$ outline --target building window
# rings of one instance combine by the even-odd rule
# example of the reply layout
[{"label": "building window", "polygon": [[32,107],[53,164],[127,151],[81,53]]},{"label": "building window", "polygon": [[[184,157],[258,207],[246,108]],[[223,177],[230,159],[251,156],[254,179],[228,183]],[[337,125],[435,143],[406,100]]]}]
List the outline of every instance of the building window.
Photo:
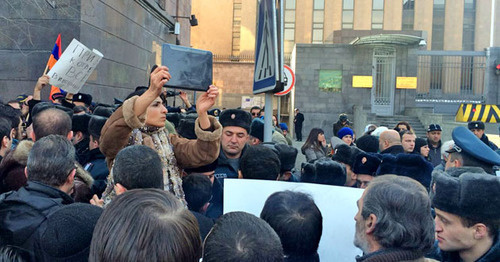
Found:
[{"label": "building window", "polygon": [[286,0],[284,4],[285,4],[284,21],[284,40],[287,41],[294,42],[295,40],[295,0]]},{"label": "building window", "polygon": [[324,0],[314,0],[313,18],[312,39],[312,43],[323,43],[323,39],[324,17]]},{"label": "building window", "polygon": [[383,25],[384,7],[384,0],[373,0],[372,5],[372,29],[383,29]]},{"label": "building window", "polygon": [[464,13],[463,26],[462,49],[466,51],[473,51],[474,49],[475,26],[476,1],[474,0],[464,0]]},{"label": "building window", "polygon": [[342,29],[353,29],[354,13],[354,0],[343,0],[342,22]]},{"label": "building window", "polygon": [[415,0],[403,0],[403,4],[402,21],[402,30],[414,30],[414,13],[415,9],[414,8],[415,4]]},{"label": "building window", "polygon": [[433,10],[433,14],[432,37],[432,41],[431,46],[433,50],[443,50],[444,46],[444,30],[445,8],[445,0],[434,0]]},{"label": "building window", "polygon": [[233,5],[233,16],[232,37],[232,56],[239,56],[240,50],[240,44],[241,22],[241,11],[242,5],[241,0],[234,0]]}]

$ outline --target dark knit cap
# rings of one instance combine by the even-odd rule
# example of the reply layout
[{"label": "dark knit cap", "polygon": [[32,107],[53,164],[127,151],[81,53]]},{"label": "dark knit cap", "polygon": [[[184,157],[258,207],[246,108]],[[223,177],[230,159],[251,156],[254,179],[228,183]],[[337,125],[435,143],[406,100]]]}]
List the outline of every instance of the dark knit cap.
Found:
[{"label": "dark knit cap", "polygon": [[419,154],[420,154],[420,151],[421,147],[428,145],[427,139],[421,138],[416,138],[415,143],[414,151],[412,152]]},{"label": "dark knit cap", "polygon": [[295,167],[296,157],[297,159],[298,150],[295,148],[291,146],[283,144],[276,144],[274,147],[277,149],[281,165],[281,173],[288,171],[290,171]]},{"label": "dark knit cap", "polygon": [[464,173],[458,177],[453,177],[443,172],[435,173],[434,179],[435,183],[435,191],[432,197],[432,203],[435,208],[457,215],[461,217],[476,220],[496,220],[500,218],[500,177],[478,173]]},{"label": "dark knit cap", "polygon": [[480,129],[484,130],[485,129],[485,125],[484,122],[480,121],[473,121],[468,123],[468,128],[469,130],[476,129]]},{"label": "dark knit cap", "polygon": [[430,184],[432,176],[433,166],[429,161],[425,160],[422,156],[415,154],[399,154],[395,155],[389,154],[380,154],[382,161],[376,173],[376,176],[388,174],[393,174],[397,175],[406,176],[416,180],[422,184],[426,189],[429,189]]},{"label": "dark knit cap", "polygon": [[262,119],[256,118],[251,121],[250,130],[249,134],[254,137],[258,138],[260,141],[264,141],[264,123]]},{"label": "dark knit cap", "polygon": [[92,101],[92,96],[89,94],[82,93],[78,93],[73,96],[73,102],[82,102],[86,104],[87,105],[91,105]]},{"label": "dark knit cap", "polygon": [[79,203],[66,205],[49,215],[45,223],[40,229],[39,239],[36,241],[35,256],[41,260],[46,261],[88,261],[89,251],[94,228],[102,212],[102,208],[97,207],[89,204]]},{"label": "dark knit cap", "polygon": [[375,176],[377,170],[381,162],[381,160],[376,154],[372,154],[363,152],[361,153],[360,153],[355,157],[354,164],[352,168],[354,173],[359,174]]},{"label": "dark knit cap", "polygon": [[88,131],[91,136],[95,139],[99,139],[100,137],[101,131],[107,120],[107,118],[105,117],[94,115],[92,115],[89,121],[88,127]]},{"label": "dark knit cap", "polygon": [[72,131],[77,132],[82,132],[83,134],[88,135],[89,134],[88,127],[91,116],[87,114],[82,114],[78,115],[73,115],[72,120]]},{"label": "dark knit cap", "polygon": [[252,120],[251,114],[247,112],[239,109],[229,109],[222,111],[222,112],[219,117],[219,121],[223,127],[230,126],[235,126],[243,128],[249,132],[250,132],[250,127]]},{"label": "dark knit cap", "polygon": [[179,123],[179,125],[176,129],[178,134],[183,137],[189,139],[197,139],[197,137],[195,133],[195,119],[181,119]]},{"label": "dark knit cap", "polygon": [[379,141],[377,137],[370,135],[364,135],[362,136],[356,140],[356,146],[360,149],[366,152],[375,153],[377,153],[379,149]]}]

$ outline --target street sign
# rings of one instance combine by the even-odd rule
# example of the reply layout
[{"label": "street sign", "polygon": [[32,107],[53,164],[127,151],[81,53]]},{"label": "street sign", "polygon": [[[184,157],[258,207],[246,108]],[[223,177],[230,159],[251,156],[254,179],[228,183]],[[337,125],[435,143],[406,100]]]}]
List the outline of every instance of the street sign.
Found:
[{"label": "street sign", "polygon": [[277,96],[283,96],[291,92],[295,84],[295,75],[293,71],[289,66],[285,65],[284,66],[284,71],[283,69],[285,82],[286,84],[284,89],[285,90],[274,94]]},{"label": "street sign", "polygon": [[260,0],[259,4],[256,45],[253,93],[257,94],[273,90],[276,86],[277,81],[279,80],[278,67],[277,29],[275,0]]}]

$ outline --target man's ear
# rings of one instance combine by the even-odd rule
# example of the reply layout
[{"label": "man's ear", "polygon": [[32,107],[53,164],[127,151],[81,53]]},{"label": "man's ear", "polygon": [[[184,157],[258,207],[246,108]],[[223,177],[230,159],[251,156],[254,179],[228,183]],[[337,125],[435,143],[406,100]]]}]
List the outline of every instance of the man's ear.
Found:
[{"label": "man's ear", "polygon": [[366,234],[370,234],[374,232],[377,221],[377,218],[375,214],[370,214],[369,216],[365,221]]},{"label": "man's ear", "polygon": [[74,184],[74,181],[76,173],[76,168],[72,170],[68,176],[66,182],[67,184],[72,185]]},{"label": "man's ear", "polygon": [[26,178],[28,178],[28,174],[27,167],[25,167],[24,171]]},{"label": "man's ear", "polygon": [[31,131],[29,135],[34,143],[36,140],[35,134],[32,128],[31,127]]},{"label": "man's ear", "polygon": [[9,143],[9,139],[10,140],[7,136],[4,136],[1,140],[1,145],[0,147],[7,148]]},{"label": "man's ear", "polygon": [[73,131],[69,131],[67,135],[67,139],[71,141],[71,139],[72,139],[74,134]]},{"label": "man's ear", "polygon": [[10,140],[11,139],[15,137],[16,131],[14,128],[12,128],[10,133],[9,136]]},{"label": "man's ear", "polygon": [[238,179],[243,179],[243,177],[241,171],[242,170],[238,170]]},{"label": "man's ear", "polygon": [[116,183],[114,186],[114,187],[116,194],[116,195],[120,195],[126,192],[127,190],[124,186],[119,183]]},{"label": "man's ear", "polygon": [[474,230],[474,239],[479,240],[484,238],[488,236],[488,229],[485,224],[482,223],[478,223],[473,226]]}]

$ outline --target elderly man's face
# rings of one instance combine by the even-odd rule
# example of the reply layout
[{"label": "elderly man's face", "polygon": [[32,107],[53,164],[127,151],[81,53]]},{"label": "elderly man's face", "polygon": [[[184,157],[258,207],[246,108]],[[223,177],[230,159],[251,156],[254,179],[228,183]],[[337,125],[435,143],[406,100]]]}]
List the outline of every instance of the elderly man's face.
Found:
[{"label": "elderly man's face", "polygon": [[367,191],[365,190],[363,194],[359,200],[357,201],[358,211],[355,216],[354,218],[355,222],[356,220],[354,245],[362,250],[365,254],[369,253],[369,249],[368,242],[366,236],[365,220],[362,216],[361,214],[363,207],[363,200]]}]

